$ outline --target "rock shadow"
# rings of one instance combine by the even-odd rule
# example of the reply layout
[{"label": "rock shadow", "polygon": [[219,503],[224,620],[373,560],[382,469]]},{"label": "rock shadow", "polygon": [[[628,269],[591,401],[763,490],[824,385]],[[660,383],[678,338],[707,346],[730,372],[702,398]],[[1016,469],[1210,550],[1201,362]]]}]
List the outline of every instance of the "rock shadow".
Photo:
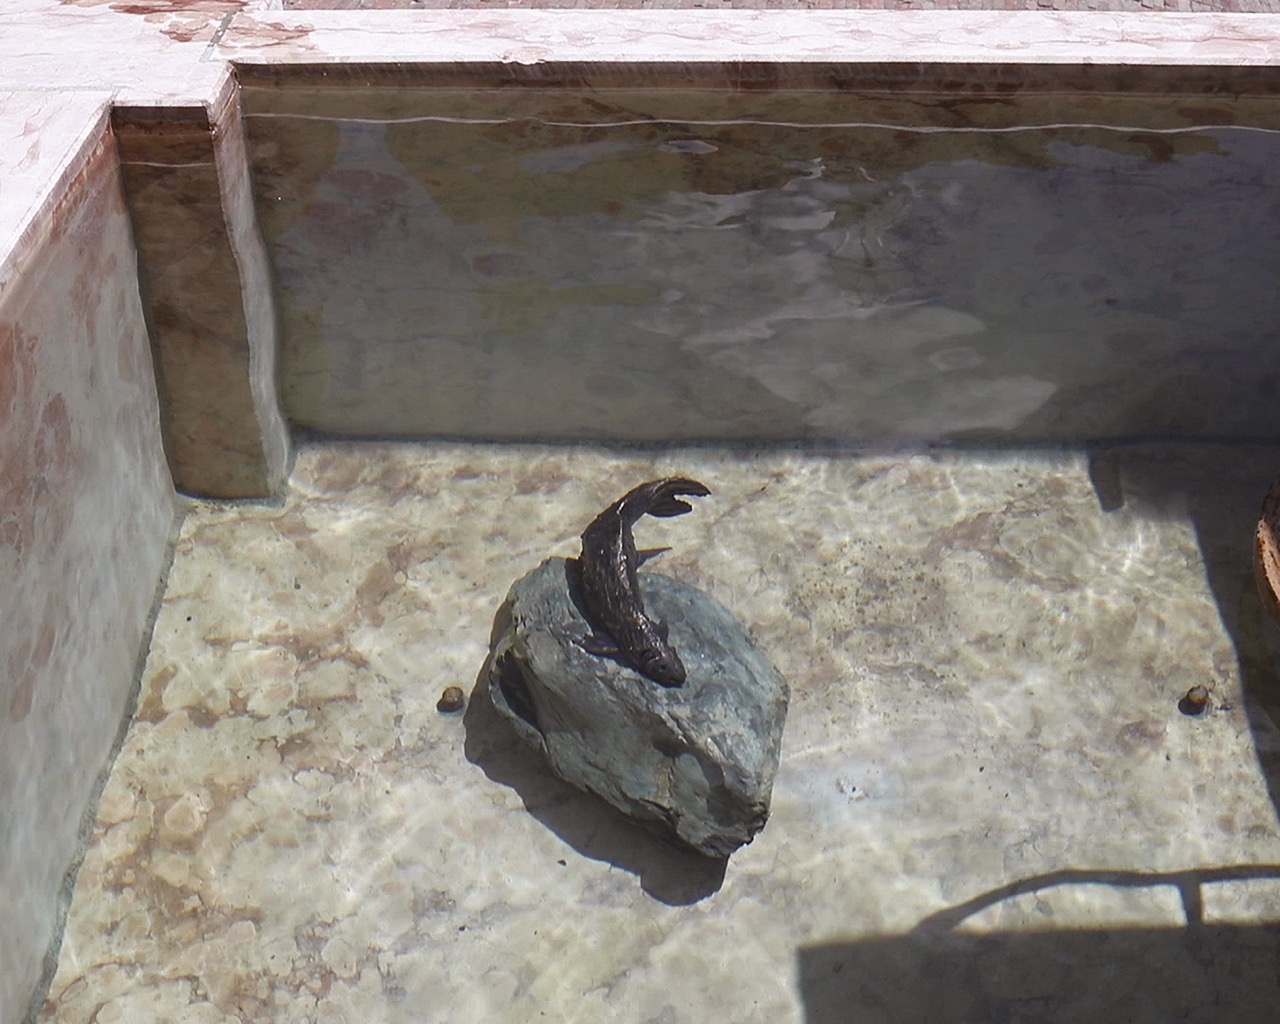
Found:
[{"label": "rock shadow", "polygon": [[[715,894],[723,883],[728,860],[713,860],[631,820],[600,798],[580,790],[553,774],[541,756],[521,740],[495,709],[488,695],[489,656],[480,670],[464,715],[464,755],[494,782],[514,789],[529,813],[581,855],[607,863],[638,876],[643,890],[657,901],[673,906],[691,905]],[[489,645],[501,634],[508,609],[505,604],[496,615]]]}]

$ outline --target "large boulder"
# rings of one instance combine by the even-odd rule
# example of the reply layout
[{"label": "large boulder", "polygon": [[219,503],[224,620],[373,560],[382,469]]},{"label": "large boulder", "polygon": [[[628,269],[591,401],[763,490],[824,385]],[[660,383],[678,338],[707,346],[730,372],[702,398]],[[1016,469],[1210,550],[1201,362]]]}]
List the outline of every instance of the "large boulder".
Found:
[{"label": "large boulder", "polygon": [[614,659],[589,654],[579,643],[592,632],[576,602],[575,565],[553,557],[513,584],[502,612],[487,675],[491,701],[522,738],[544,754],[552,770],[564,780],[600,796],[629,816],[666,827],[685,843],[707,856],[723,858],[753,838],[767,820],[789,695],[786,682],[751,641],[745,628],[718,602],[692,586],[656,573],[640,573],[640,587],[649,616],[665,622],[689,675],[682,687],[664,688]]}]

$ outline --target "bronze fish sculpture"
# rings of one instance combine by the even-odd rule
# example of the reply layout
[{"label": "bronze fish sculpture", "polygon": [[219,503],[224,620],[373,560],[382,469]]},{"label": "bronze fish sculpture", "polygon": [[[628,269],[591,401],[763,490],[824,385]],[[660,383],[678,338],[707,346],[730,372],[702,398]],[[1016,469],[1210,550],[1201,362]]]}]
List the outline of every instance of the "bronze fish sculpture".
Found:
[{"label": "bronze fish sculpture", "polygon": [[686,669],[669,642],[666,624],[652,620],[644,610],[636,569],[645,559],[658,552],[637,552],[631,529],[642,516],[673,517],[692,511],[692,506],[679,496],[706,496],[712,492],[704,485],[690,478],[671,477],[640,484],[602,512],[582,534],[582,554],[579,561],[582,604],[595,633],[580,644],[588,653],[619,658],[650,679],[666,687],[680,687],[686,680]]}]

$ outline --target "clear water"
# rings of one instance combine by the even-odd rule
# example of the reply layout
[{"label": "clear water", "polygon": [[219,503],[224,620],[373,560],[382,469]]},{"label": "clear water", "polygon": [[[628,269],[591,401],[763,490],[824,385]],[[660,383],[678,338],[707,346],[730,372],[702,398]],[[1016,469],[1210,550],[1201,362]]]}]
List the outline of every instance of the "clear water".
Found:
[{"label": "clear water", "polygon": [[[648,90],[372,90],[345,86],[304,92],[245,90],[256,186],[283,313],[282,391],[294,421],[321,434],[413,437],[408,443],[319,441],[303,446],[283,508],[194,507],[184,523],[131,730],[106,788],[43,1020],[794,1022],[1273,1021],[1280,999],[1280,685],[1277,637],[1254,592],[1249,559],[1258,504],[1280,462],[1274,423],[1278,150],[1265,107],[1218,99]],[[638,481],[679,471],[713,488],[690,517],[639,527],[641,546],[672,545],[657,568],[705,589],[738,615],[792,686],[771,822],[725,865],[670,847],[557,779],[503,727],[476,686],[497,609],[512,582],[549,555],[572,555],[591,516]],[[1184,716],[1178,701],[1195,684],[1211,690],[1206,715]],[[470,694],[461,718],[435,710],[448,685]]]},{"label": "clear water", "polygon": [[[1279,733],[1262,706],[1277,703],[1273,648],[1248,575],[1248,548],[1259,470],[1280,460],[1280,448],[1127,448],[1086,456],[1038,452],[833,455],[676,449],[647,456],[568,447],[328,444],[303,450],[284,509],[196,508],[184,523],[134,723],[103,797],[98,831],[81,870],[48,1020],[128,1020],[437,1021],[480,1020],[737,1021],[1272,1020],[1280,939],[1280,836],[1273,803]],[[573,555],[581,526],[633,482],[676,471],[694,474],[714,490],[689,517],[639,527],[641,545],[671,544],[657,568],[706,589],[741,617],[793,687],[770,823],[726,865],[674,849],[554,777],[496,716],[478,683],[496,610],[512,581],[550,555]],[[1194,719],[1178,711],[1179,697],[1197,683],[1212,689],[1212,710]],[[441,716],[434,704],[450,684],[470,694],[464,716]],[[1272,686],[1245,696],[1247,678]]]},{"label": "clear water", "polygon": [[742,440],[1070,442],[1160,437],[1271,437],[1280,362],[1273,340],[1280,309],[1273,268],[1280,265],[1280,133],[1258,124],[1203,126],[1216,108],[1152,99],[1145,110],[1111,96],[1027,112],[1051,125],[1015,124],[1006,104],[923,97],[907,110],[859,95],[527,91],[517,95],[359,94],[346,102],[366,116],[317,114],[327,96],[252,101],[248,118],[257,188],[283,307],[285,403],[296,423],[344,435],[667,442]]}]

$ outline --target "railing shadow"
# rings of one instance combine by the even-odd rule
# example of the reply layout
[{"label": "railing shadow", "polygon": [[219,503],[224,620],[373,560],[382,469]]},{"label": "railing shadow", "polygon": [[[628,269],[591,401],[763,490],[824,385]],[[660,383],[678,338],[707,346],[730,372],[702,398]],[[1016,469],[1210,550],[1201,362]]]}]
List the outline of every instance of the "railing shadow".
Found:
[{"label": "railing shadow", "polygon": [[[935,914],[905,935],[802,947],[798,952],[798,980],[807,1024],[987,1024],[1090,1022],[1094,1024],[1163,1024],[1174,1021],[1202,1024],[1262,1024],[1280,1019],[1280,923],[1244,924],[1205,921],[1202,888],[1205,884],[1280,878],[1280,864],[1232,866],[1161,873],[1102,870],[1065,870],[1021,880]],[[1058,886],[1087,884],[1126,887],[1174,885],[1181,897],[1186,921],[1182,927],[1125,926],[981,932],[959,930],[965,919],[1006,900]]]}]

